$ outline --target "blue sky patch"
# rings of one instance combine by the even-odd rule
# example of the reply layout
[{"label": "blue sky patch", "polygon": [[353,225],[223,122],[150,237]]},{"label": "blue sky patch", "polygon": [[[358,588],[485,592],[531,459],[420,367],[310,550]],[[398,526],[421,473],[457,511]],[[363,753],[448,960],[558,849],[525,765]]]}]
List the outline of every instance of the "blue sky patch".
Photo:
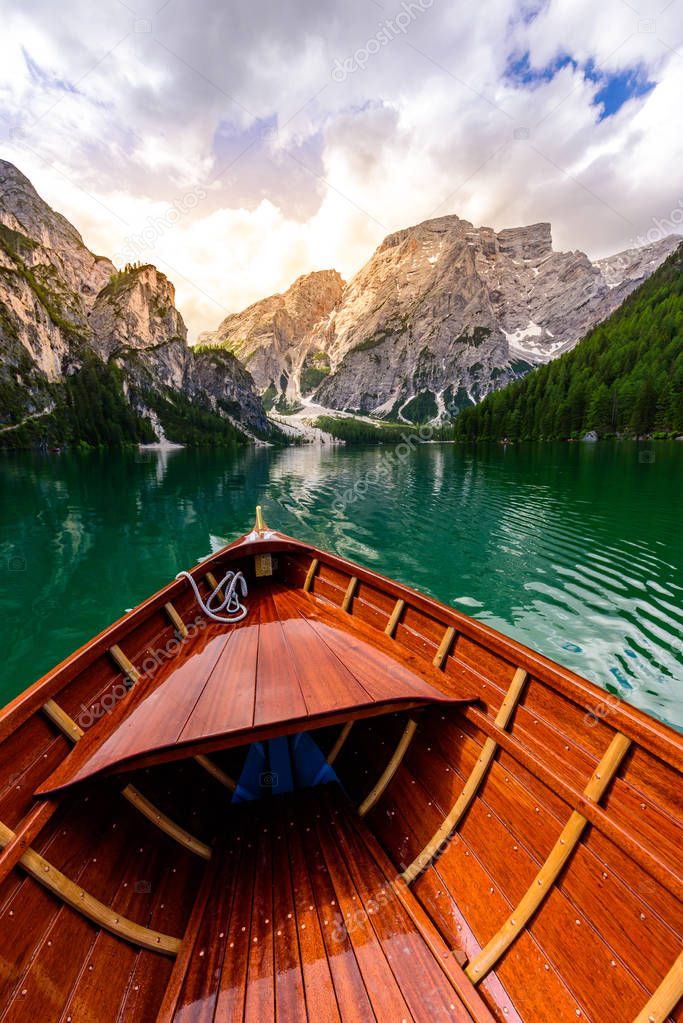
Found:
[{"label": "blue sky patch", "polygon": [[33,82],[45,88],[56,88],[63,92],[76,94],[78,90],[73,84],[54,75],[40,66],[31,56],[26,49],[22,47],[22,52],[27,69]]},{"label": "blue sky patch", "polygon": [[593,104],[602,108],[597,121],[601,121],[618,112],[628,100],[645,95],[655,87],[656,83],[649,80],[640,67],[609,75],[601,75],[598,79],[602,86],[594,97]]},{"label": "blue sky patch", "polygon": [[603,72],[592,59],[581,65],[567,53],[559,54],[553,61],[542,67],[535,67],[531,64],[529,50],[523,53],[511,55],[508,60],[504,75],[505,79],[518,86],[533,87],[539,83],[550,82],[559,71],[569,66],[574,70],[581,69],[585,79],[599,87],[592,101],[593,105],[599,108],[598,122],[616,114],[628,100],[646,95],[655,87],[656,82],[649,80],[645,69],[640,66],[613,73]]},{"label": "blue sky patch", "polygon": [[531,65],[529,51],[525,51],[521,56],[517,55],[509,58],[504,77],[517,85],[531,85],[540,82],[550,82],[560,70],[569,65],[576,69],[577,63],[567,54],[562,54],[543,68],[536,68]]}]

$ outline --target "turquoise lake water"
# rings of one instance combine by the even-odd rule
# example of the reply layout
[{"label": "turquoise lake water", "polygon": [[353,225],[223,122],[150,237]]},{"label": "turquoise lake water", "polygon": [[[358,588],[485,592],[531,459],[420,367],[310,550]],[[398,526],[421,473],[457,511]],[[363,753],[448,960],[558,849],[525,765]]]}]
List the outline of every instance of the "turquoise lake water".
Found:
[{"label": "turquoise lake water", "polygon": [[0,681],[0,704],[19,692],[83,642],[201,557],[251,527],[256,503],[262,503],[267,523],[427,592],[535,648],[664,720],[683,728],[683,443],[621,443],[459,447],[427,444],[415,449],[308,447],[281,450],[260,448],[234,453],[203,451],[35,454],[6,455],[0,461],[0,613],[5,629],[4,668]]}]

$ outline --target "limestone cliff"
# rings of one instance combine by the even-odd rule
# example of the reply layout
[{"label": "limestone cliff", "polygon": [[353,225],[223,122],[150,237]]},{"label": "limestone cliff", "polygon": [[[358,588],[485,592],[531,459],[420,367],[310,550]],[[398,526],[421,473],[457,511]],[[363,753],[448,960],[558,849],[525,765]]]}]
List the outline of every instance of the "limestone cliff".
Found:
[{"label": "limestone cliff", "polygon": [[204,339],[227,347],[247,363],[261,390],[289,405],[310,394],[322,406],[411,420],[456,412],[532,368],[570,349],[594,325],[605,318],[668,256],[680,239],[672,237],[641,249],[634,249],[594,263],[582,252],[558,252],[553,249],[550,224],[544,223],[498,231],[476,226],[455,216],[446,216],[394,233],[384,240],[369,261],[344,288],[332,271],[323,272],[326,287],[318,321],[313,324],[315,303],[306,304],[307,316],[288,319],[286,329],[279,329],[278,318],[291,299],[306,294],[306,283],[320,274],[301,278],[283,295],[265,300],[225,320],[217,332]]},{"label": "limestone cliff", "polygon": [[186,343],[187,331],[175,304],[174,285],[152,265],[128,267],[120,271],[107,259],[90,253],[77,230],[40,198],[27,178],[12,165],[0,160],[0,428],[16,429],[26,419],[49,415],[60,397],[60,388],[93,354],[121,371],[125,395],[133,408],[144,416],[156,401],[174,398],[199,404],[216,417],[226,418],[247,432],[267,433],[270,428],[250,375],[235,359],[224,354],[217,373],[215,360],[193,353]]},{"label": "limestone cliff", "polygon": [[342,302],[324,324],[320,324],[306,344],[328,351],[332,370],[315,395],[321,403],[334,408],[353,408],[411,418],[411,408],[455,412],[527,371],[531,366],[552,359],[575,345],[595,323],[605,318],[674,249],[673,239],[654,245],[645,259],[638,251],[609,260],[612,275],[581,252],[554,252],[550,225],[544,223],[496,232],[449,215],[389,236],[347,287]]},{"label": "limestone cliff", "polygon": [[[285,293],[272,296],[255,303],[242,312],[226,317],[215,332],[205,332],[198,338],[201,345],[217,345],[235,354],[251,373],[257,386],[272,403],[280,395],[290,393],[295,396],[300,386],[303,358],[309,353],[301,341],[311,335],[314,328],[338,306],[342,298],[344,283],[340,275],[333,269],[306,274],[297,279]],[[320,369],[317,377],[311,364],[308,377],[317,384],[325,373]]]}]

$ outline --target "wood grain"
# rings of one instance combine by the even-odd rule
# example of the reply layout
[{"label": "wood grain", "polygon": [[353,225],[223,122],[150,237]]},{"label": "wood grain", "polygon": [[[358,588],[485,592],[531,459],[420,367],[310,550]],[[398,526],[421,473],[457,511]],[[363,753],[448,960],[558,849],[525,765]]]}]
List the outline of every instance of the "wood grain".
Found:
[{"label": "wood grain", "polygon": [[[170,955],[176,955],[180,946],[179,939],[141,926],[121,916],[95,898],[72,881],[32,849],[28,848],[22,855],[19,861],[22,868],[41,884],[66,903],[95,923],[119,937],[142,947]],[[12,831],[0,822],[0,845],[5,847],[17,837]]]}]

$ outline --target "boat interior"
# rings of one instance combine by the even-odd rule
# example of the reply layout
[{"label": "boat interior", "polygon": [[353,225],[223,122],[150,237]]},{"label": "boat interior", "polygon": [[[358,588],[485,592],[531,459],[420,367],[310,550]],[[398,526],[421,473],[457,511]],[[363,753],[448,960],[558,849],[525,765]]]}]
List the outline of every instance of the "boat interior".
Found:
[{"label": "boat interior", "polygon": [[0,713],[0,1021],[157,1021],[468,1021],[636,1023],[682,1019],[681,737],[569,672],[481,624],[378,575],[261,527],[191,571],[205,601],[227,569],[244,573],[246,617],[231,625],[206,616],[186,579],[178,579],[75,653]]}]

